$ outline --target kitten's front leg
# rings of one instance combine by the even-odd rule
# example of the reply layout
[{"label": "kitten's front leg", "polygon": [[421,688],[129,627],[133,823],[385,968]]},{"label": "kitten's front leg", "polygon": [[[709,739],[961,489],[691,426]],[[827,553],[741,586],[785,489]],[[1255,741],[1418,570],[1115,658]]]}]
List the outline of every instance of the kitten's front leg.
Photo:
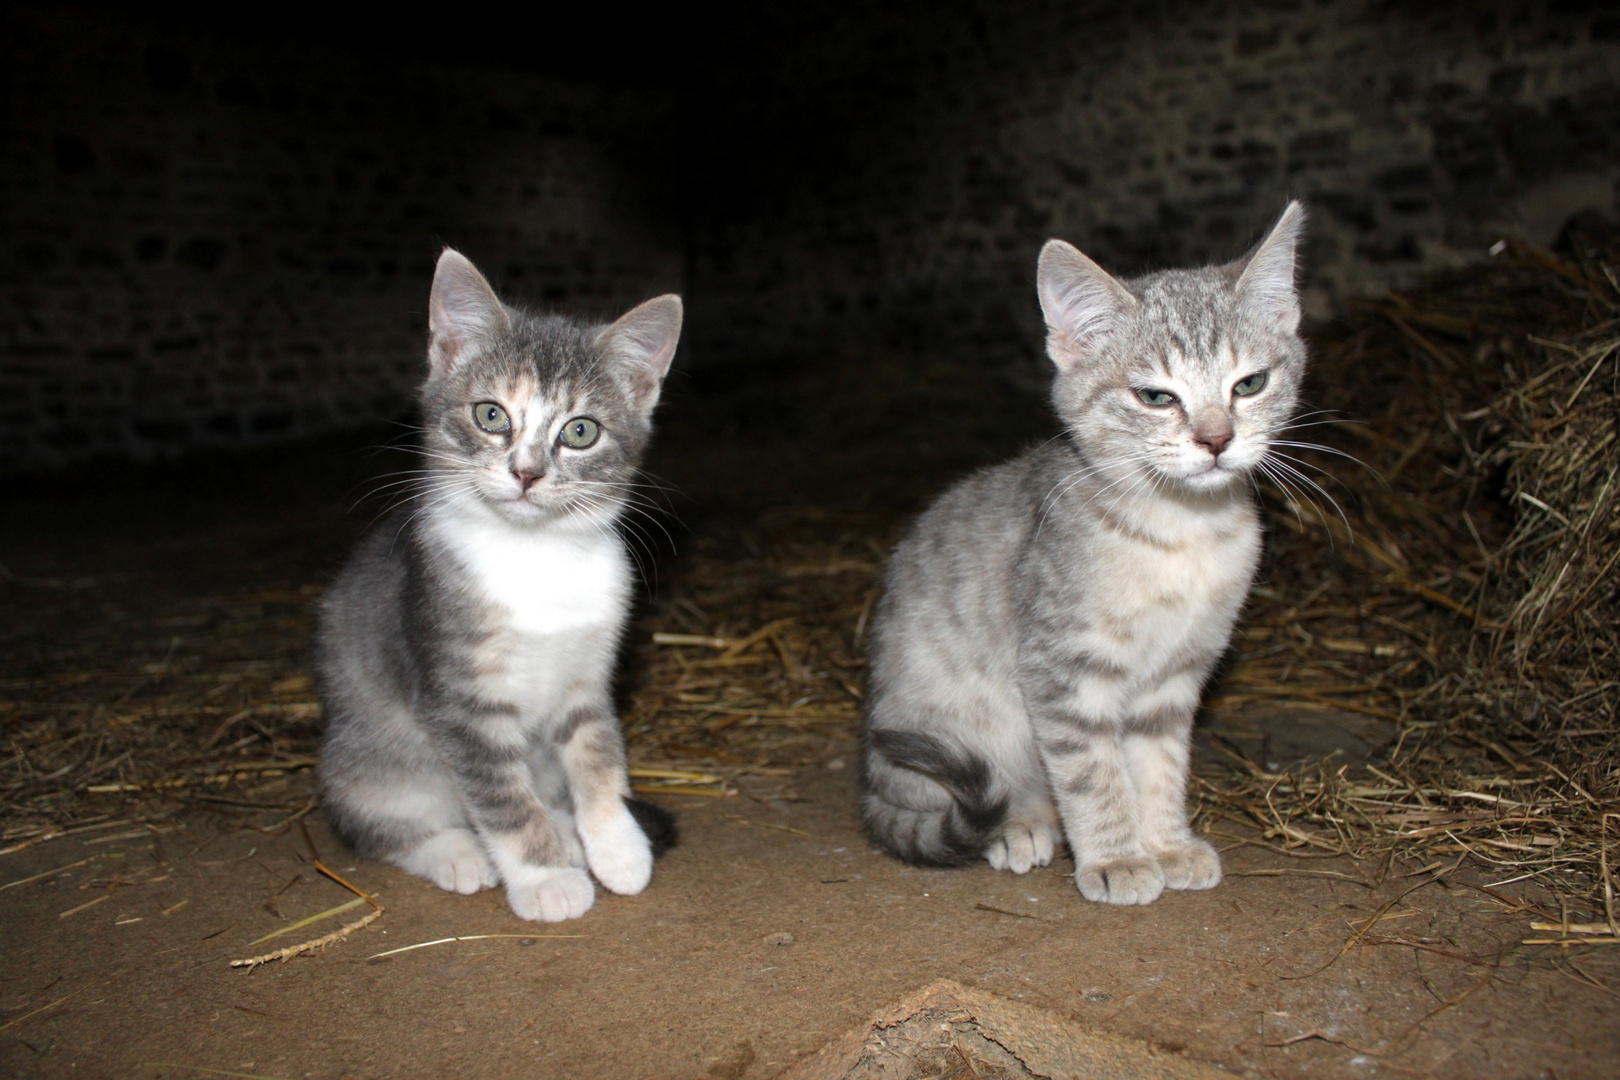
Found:
[{"label": "kitten's front leg", "polygon": [[1138,840],[1135,801],[1118,728],[1109,722],[1088,719],[1076,713],[1051,711],[1035,719],[1036,732],[1056,803],[1076,862],[1075,883],[1086,899],[1120,905],[1149,904],[1159,896],[1166,882],[1160,865]]},{"label": "kitten's front leg", "polygon": [[1220,858],[1211,845],[1191,834],[1186,811],[1186,790],[1193,705],[1161,708],[1128,723],[1124,746],[1126,764],[1137,796],[1140,840],[1158,861],[1164,873],[1166,887],[1179,890],[1212,888],[1221,882]]},{"label": "kitten's front leg", "polygon": [[590,870],[607,889],[624,896],[643,892],[650,880],[653,858],[650,842],[625,804],[630,794],[622,736],[615,716],[605,704],[581,707],[566,719],[561,754],[576,812],[576,824]]},{"label": "kitten's front leg", "polygon": [[582,859],[577,841],[561,832],[534,790],[527,757],[528,742],[513,711],[486,707],[473,712],[444,716],[436,727],[467,804],[467,812],[506,887],[509,905],[520,918],[553,923],[582,916],[594,904],[594,888],[587,873],[578,864]]}]

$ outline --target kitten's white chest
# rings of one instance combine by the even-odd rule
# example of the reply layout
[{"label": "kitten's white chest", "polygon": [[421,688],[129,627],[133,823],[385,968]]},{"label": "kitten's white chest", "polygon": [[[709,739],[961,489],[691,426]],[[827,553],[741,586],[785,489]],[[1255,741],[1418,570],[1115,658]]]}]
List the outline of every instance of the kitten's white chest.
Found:
[{"label": "kitten's white chest", "polygon": [[1090,602],[1108,628],[1097,635],[1098,651],[1132,670],[1151,671],[1181,662],[1190,654],[1218,654],[1226,645],[1234,619],[1252,579],[1259,552],[1259,528],[1246,513],[1235,512],[1207,521],[1187,521],[1181,529],[1154,530],[1170,542],[1165,547],[1112,533],[1093,537]]},{"label": "kitten's white chest", "polygon": [[506,612],[506,628],[519,634],[549,636],[595,626],[616,625],[622,615],[628,590],[628,570],[621,544],[615,536],[519,529],[500,522],[459,522],[440,531],[486,599]]}]

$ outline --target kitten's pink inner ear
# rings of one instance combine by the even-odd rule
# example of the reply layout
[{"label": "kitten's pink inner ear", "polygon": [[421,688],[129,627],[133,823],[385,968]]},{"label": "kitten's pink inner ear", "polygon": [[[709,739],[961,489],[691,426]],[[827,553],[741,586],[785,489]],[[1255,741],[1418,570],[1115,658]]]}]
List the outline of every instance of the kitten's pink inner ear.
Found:
[{"label": "kitten's pink inner ear", "polygon": [[633,393],[643,411],[650,410],[656,403],[662,383],[677,350],[684,312],[680,296],[667,294],[646,301],[619,318],[599,335],[596,343],[608,361],[625,371]]},{"label": "kitten's pink inner ear", "polygon": [[1080,251],[1064,241],[1052,239],[1042,248],[1037,267],[1037,291],[1048,329],[1048,354],[1058,367],[1067,371],[1088,356],[1097,340],[1115,326],[1120,318],[1137,305],[1137,300],[1125,287]]},{"label": "kitten's pink inner ear", "polygon": [[429,302],[430,362],[434,370],[449,369],[467,352],[470,344],[509,329],[509,316],[491,286],[470,260],[453,249],[445,248],[437,263]]},{"label": "kitten's pink inner ear", "polygon": [[1303,231],[1306,215],[1303,205],[1294,200],[1288,206],[1263,241],[1247,256],[1236,265],[1242,268],[1234,289],[1245,308],[1259,318],[1274,325],[1285,333],[1296,333],[1302,316],[1295,280],[1297,245]]}]

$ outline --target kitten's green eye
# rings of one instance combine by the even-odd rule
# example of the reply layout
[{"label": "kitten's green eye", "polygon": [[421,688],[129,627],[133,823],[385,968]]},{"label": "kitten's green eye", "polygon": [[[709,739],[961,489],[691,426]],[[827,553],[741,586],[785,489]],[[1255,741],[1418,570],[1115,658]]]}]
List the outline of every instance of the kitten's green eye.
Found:
[{"label": "kitten's green eye", "polygon": [[558,440],[565,446],[575,449],[584,449],[593,445],[599,438],[600,428],[596,421],[587,417],[574,417],[564,423]]},{"label": "kitten's green eye", "polygon": [[1135,393],[1144,404],[1154,407],[1166,407],[1176,404],[1178,400],[1174,394],[1163,390],[1148,388],[1136,388]]},{"label": "kitten's green eye", "polygon": [[1266,384],[1268,380],[1268,374],[1265,370],[1252,374],[1233,385],[1233,394],[1237,396],[1251,396],[1258,393]]},{"label": "kitten's green eye", "polygon": [[499,405],[493,402],[481,402],[473,405],[473,416],[475,423],[481,430],[493,434],[505,433],[511,429],[511,422],[507,412]]}]

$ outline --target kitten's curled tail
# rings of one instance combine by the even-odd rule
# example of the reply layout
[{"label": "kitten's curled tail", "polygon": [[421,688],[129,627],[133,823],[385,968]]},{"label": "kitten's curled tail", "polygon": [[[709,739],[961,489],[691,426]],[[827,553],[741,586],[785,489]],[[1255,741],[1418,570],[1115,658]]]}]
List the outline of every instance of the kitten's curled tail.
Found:
[{"label": "kitten's curled tail", "polygon": [[679,833],[675,817],[669,810],[652,802],[625,796],[624,801],[628,810],[648,839],[654,857],[659,858],[678,843]]},{"label": "kitten's curled tail", "polygon": [[[932,866],[958,866],[976,860],[999,831],[1008,811],[1008,799],[991,797],[991,768],[981,756],[924,733],[869,728],[864,735],[862,815],[869,836],[885,850],[910,864]],[[952,801],[941,809],[916,809],[904,795],[929,781],[946,791]]]}]

